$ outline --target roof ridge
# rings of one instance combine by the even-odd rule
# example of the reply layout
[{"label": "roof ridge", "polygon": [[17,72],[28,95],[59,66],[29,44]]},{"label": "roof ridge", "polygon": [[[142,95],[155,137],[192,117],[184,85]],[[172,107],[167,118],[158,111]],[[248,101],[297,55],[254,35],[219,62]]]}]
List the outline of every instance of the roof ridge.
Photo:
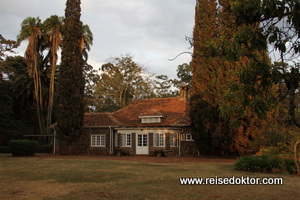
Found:
[{"label": "roof ridge", "polygon": [[111,112],[97,112],[91,113],[85,112],[85,115],[95,115],[104,114],[108,114]]},{"label": "roof ridge", "polygon": [[187,100],[185,98],[177,97],[168,97],[164,98],[158,98],[144,99],[136,99],[132,102],[137,101],[147,101],[150,100],[148,101],[155,100],[165,100],[174,99],[183,100]]}]

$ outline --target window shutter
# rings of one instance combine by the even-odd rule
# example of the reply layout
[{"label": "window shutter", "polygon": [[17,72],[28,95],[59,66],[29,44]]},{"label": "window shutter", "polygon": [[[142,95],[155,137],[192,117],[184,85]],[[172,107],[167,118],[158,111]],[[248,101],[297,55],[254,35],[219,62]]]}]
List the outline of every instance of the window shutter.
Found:
[{"label": "window shutter", "polygon": [[120,145],[118,143],[118,133],[115,133],[115,146],[116,146]]},{"label": "window shutter", "polygon": [[126,134],[121,134],[121,146],[126,146]]},{"label": "window shutter", "polygon": [[155,146],[159,146],[159,144],[158,133],[154,133],[154,142]]}]

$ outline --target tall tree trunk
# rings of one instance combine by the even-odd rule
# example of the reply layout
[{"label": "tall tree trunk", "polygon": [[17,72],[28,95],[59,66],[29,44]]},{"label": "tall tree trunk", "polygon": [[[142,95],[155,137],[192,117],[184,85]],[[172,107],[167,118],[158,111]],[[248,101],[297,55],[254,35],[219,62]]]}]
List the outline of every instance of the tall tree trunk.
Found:
[{"label": "tall tree trunk", "polygon": [[40,130],[40,134],[43,134],[44,132],[44,126],[42,110],[43,108],[42,102],[43,104],[42,94],[42,90],[40,76],[37,64],[37,55],[35,55],[34,58],[33,80],[34,82],[34,89],[36,104],[37,113],[39,124]]},{"label": "tall tree trunk", "polygon": [[[57,59],[55,55],[52,55],[51,62],[51,75],[50,80],[49,97],[48,107],[47,122],[47,134],[49,130],[49,126],[51,125],[52,121],[52,117],[53,103],[54,95],[55,79],[56,63]],[[54,50],[53,48],[52,51]]]}]

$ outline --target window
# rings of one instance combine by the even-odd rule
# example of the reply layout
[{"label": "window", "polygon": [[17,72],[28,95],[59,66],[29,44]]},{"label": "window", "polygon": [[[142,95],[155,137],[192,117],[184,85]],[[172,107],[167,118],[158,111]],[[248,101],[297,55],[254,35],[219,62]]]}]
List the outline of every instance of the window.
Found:
[{"label": "window", "polygon": [[185,139],[185,134],[181,134],[181,141],[184,141]]},{"label": "window", "polygon": [[121,134],[121,146],[126,146],[130,147],[131,145],[131,134]]},{"label": "window", "polygon": [[189,141],[193,141],[192,135],[190,134],[186,134],[186,140]]},{"label": "window", "polygon": [[182,134],[181,137],[181,141],[193,141],[192,135],[190,134]]},{"label": "window", "polygon": [[161,123],[161,118],[164,116],[141,116],[138,118],[141,118],[141,122],[144,123]]},{"label": "window", "polygon": [[173,147],[177,146],[177,133],[171,133],[170,136],[170,146]]},{"label": "window", "polygon": [[100,147],[105,147],[105,135],[91,135],[91,146]]},{"label": "window", "polygon": [[150,117],[148,118],[142,118],[142,123],[160,123],[161,122],[161,118],[157,117]]},{"label": "window", "polygon": [[154,146],[159,147],[164,147],[165,145],[165,134],[163,133],[155,133],[154,136]]}]

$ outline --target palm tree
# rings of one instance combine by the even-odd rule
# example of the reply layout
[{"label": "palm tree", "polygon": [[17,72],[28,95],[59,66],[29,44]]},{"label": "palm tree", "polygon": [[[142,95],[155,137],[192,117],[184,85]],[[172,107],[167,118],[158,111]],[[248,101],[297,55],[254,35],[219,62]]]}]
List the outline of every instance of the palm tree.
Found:
[{"label": "palm tree", "polygon": [[83,57],[85,61],[86,62],[88,58],[88,54],[87,51],[90,51],[91,48],[90,47],[93,43],[93,35],[88,25],[83,25],[82,28],[83,33],[83,37],[81,41],[81,49],[83,56]]},{"label": "palm tree", "polygon": [[29,77],[33,79],[34,87],[34,97],[36,102],[36,106],[39,123],[40,131],[42,134],[44,131],[44,126],[41,114],[41,111],[43,107],[43,103],[42,90],[40,76],[40,71],[38,65],[38,59],[40,51],[44,37],[44,30],[43,26],[39,17],[35,18],[29,17],[22,22],[20,34],[17,37],[17,41],[19,45],[23,40],[28,39],[28,45],[25,52],[25,56],[27,65],[27,69]]},{"label": "palm tree", "polygon": [[[61,29],[63,25],[63,17],[59,17],[56,15],[52,15],[52,16],[44,21],[44,24],[48,38],[49,52],[50,61],[51,75],[50,79],[49,98],[48,106],[47,123],[47,128],[51,125],[52,114],[53,106],[54,93],[55,79],[56,63],[57,65],[58,57],[57,52],[61,44],[62,38],[62,34]],[[47,130],[48,133],[48,128]]]}]

